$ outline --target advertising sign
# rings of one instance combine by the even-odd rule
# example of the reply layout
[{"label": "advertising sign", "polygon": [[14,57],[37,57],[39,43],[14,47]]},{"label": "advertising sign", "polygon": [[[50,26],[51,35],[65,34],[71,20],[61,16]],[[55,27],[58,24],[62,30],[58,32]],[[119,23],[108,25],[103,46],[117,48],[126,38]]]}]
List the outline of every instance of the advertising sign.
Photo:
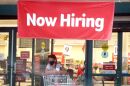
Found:
[{"label": "advertising sign", "polygon": [[108,56],[108,52],[107,51],[103,51],[101,54],[102,58],[107,58]]},{"label": "advertising sign", "polygon": [[20,57],[17,57],[16,60],[16,75],[17,73],[16,77],[16,81],[23,82],[25,81],[25,77],[23,77],[23,74],[26,73],[26,60],[24,59],[20,59]]},{"label": "advertising sign", "polygon": [[71,55],[72,47],[73,46],[68,45],[64,45],[63,52],[64,55],[69,56]]},{"label": "advertising sign", "polygon": [[115,63],[113,62],[104,62],[103,65],[103,70],[115,70]]},{"label": "advertising sign", "polygon": [[[114,2],[52,2],[36,1],[32,0],[34,1],[19,0],[18,3],[18,33],[19,37],[38,38],[52,38],[52,39],[56,38],[65,39],[63,38],[72,39],[79,39],[98,40],[107,40],[111,38],[113,24],[114,12]],[[107,8],[107,12],[106,10]]]},{"label": "advertising sign", "polygon": [[30,55],[30,52],[28,51],[21,51],[21,55],[20,59],[28,59]]},{"label": "advertising sign", "polygon": [[117,56],[118,52],[118,46],[114,46],[114,55]]}]

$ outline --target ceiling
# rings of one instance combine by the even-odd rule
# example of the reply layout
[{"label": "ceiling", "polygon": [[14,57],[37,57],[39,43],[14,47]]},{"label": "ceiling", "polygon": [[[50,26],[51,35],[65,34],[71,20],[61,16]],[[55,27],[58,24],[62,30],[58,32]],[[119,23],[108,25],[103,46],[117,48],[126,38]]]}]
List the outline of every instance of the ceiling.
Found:
[{"label": "ceiling", "polygon": [[[80,1],[80,2],[93,1],[111,1],[113,0],[38,0],[40,1],[66,1],[79,2]],[[18,0],[0,0],[0,4],[16,4]],[[130,0],[115,0],[115,2],[130,2]],[[36,0],[36,1],[37,1],[37,0]]]}]

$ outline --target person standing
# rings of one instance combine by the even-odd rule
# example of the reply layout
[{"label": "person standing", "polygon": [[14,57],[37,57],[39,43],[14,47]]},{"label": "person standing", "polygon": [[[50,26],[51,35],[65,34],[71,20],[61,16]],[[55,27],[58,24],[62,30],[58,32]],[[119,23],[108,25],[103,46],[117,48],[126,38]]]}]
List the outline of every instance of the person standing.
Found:
[{"label": "person standing", "polygon": [[63,67],[62,65],[57,63],[57,59],[55,55],[51,54],[52,55],[48,55],[48,63],[45,70],[45,75],[57,75],[66,74],[66,72]]}]

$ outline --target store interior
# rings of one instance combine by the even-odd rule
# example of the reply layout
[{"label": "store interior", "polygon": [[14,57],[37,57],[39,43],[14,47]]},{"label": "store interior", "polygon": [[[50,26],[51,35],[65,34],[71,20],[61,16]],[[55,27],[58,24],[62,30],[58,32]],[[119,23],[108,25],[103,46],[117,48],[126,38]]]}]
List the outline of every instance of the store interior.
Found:
[{"label": "store interior", "polygon": [[[57,57],[58,62],[59,62],[67,69],[73,69],[74,72],[73,77],[77,77],[77,72],[78,68],[80,65],[84,65],[85,57],[85,47],[88,47],[86,46],[85,45],[85,41],[83,40],[69,40],[65,39],[63,40],[59,39],[55,39],[53,43],[54,47],[53,48],[53,52]],[[112,39],[107,41],[94,41],[93,44],[93,73],[100,74],[105,72],[102,71],[110,71],[106,73],[116,73],[117,57],[118,48],[117,47],[117,33],[112,33]],[[0,63],[1,83],[5,83],[4,79],[2,79],[4,74],[7,73],[7,62],[8,52],[9,34],[7,33],[2,32],[1,34],[0,32]],[[16,54],[16,58],[21,57],[21,52],[23,51],[27,51],[29,52],[29,56],[30,57],[26,58],[27,63],[26,64],[26,71],[31,72],[32,68],[32,40],[30,39],[25,39],[17,38],[17,44],[16,46],[17,50]],[[130,35],[128,32],[124,32],[126,33],[123,33],[123,45],[122,52],[123,50],[122,62],[123,64],[122,69],[122,73],[126,73],[126,74],[130,73],[129,71],[130,59],[130,51],[129,53],[130,45]],[[41,57],[43,56],[42,46],[47,46],[48,49],[44,51],[46,53],[44,54],[49,54],[51,49],[51,47],[50,49],[51,44],[50,40],[46,39],[47,40],[48,40],[48,44],[43,45],[43,43],[45,43],[45,38],[44,40],[42,39],[37,39],[37,41],[41,40],[40,41],[38,44],[36,43],[35,47],[37,50],[36,46],[39,45],[38,50],[35,51],[35,58],[38,59],[35,63],[36,66],[39,66],[40,73],[43,72],[43,68],[46,68],[40,65],[44,65],[40,62],[45,60],[44,59],[47,61],[46,58]],[[110,65],[114,65],[115,66],[111,71],[103,69],[103,65],[105,65],[108,61],[108,63],[110,62]],[[124,77],[123,80],[123,84],[129,84],[129,77]],[[28,82],[28,84],[31,84],[31,78],[30,76],[26,76],[26,82]],[[97,77],[97,80],[100,81],[101,77]],[[25,83],[25,82],[21,83],[21,85]],[[114,63],[111,64],[111,61],[112,62]],[[106,45],[105,46],[105,47],[102,46]],[[36,57],[39,56],[39,58]],[[20,43],[23,42],[25,43]],[[105,51],[105,56],[104,54]],[[116,72],[111,72],[114,71]]]}]

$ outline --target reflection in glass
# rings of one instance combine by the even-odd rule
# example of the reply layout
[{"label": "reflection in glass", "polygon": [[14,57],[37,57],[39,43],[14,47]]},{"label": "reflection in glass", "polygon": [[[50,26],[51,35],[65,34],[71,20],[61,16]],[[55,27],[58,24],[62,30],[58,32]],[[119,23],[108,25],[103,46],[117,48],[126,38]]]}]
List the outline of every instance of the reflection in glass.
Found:
[{"label": "reflection in glass", "polygon": [[31,85],[31,78],[32,74],[31,76],[32,72],[32,39],[23,39],[17,38],[17,42],[16,45],[17,43],[16,48],[17,48],[16,51],[16,86],[24,86]]},{"label": "reflection in glass", "polygon": [[122,48],[123,46],[122,51],[122,72],[123,74],[127,74],[130,73],[130,50],[129,52],[130,48],[130,33],[128,32],[124,32],[123,35],[123,43]]},{"label": "reflection in glass", "polygon": [[94,41],[93,56],[93,73],[100,74],[114,74],[116,73],[117,63],[117,52],[118,54],[117,49],[117,33],[112,33],[112,37],[111,40],[103,41],[97,40],[99,41]]},{"label": "reflection in glass", "polygon": [[0,32],[0,86],[1,86],[5,85],[9,83],[8,80],[7,76],[8,78],[7,74],[8,72],[8,64],[7,66],[8,61],[9,61],[7,57],[8,57],[8,53],[9,45],[8,47],[9,41],[9,33],[5,32]]}]

